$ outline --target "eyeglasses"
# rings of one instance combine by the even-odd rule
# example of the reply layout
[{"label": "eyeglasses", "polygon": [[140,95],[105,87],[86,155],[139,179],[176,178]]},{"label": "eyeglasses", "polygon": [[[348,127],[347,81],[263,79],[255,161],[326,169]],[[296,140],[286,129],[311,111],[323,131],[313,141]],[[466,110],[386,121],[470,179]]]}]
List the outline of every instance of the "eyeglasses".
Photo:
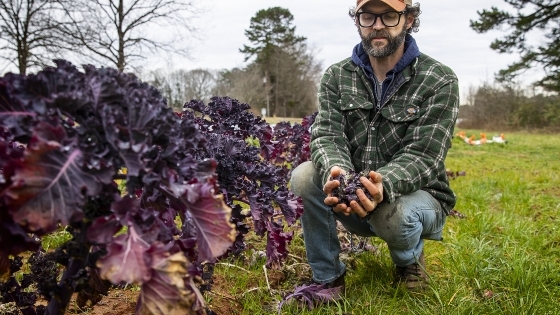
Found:
[{"label": "eyeglasses", "polygon": [[407,11],[396,12],[398,11],[391,11],[378,14],[367,12],[360,12],[356,13],[356,19],[361,27],[367,28],[373,26],[376,22],[378,17],[380,17],[383,25],[387,27],[393,27],[397,26],[400,22],[401,16]]}]

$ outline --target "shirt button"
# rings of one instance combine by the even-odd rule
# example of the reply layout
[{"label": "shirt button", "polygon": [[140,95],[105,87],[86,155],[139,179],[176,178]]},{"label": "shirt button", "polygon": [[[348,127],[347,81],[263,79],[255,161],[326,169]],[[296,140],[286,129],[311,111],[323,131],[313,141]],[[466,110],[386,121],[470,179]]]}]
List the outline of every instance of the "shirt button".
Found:
[{"label": "shirt button", "polygon": [[368,163],[369,164],[371,165],[373,163],[372,160],[369,160]]},{"label": "shirt button", "polygon": [[375,130],[375,127],[372,127],[371,130]]},{"label": "shirt button", "polygon": [[353,104],[349,104],[350,107],[353,107]]}]

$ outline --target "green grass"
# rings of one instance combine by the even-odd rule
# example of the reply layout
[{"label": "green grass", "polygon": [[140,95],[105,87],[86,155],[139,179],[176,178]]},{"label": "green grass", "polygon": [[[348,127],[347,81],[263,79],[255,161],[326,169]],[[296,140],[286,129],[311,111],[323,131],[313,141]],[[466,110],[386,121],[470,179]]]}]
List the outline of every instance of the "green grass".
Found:
[{"label": "green grass", "polygon": [[[371,242],[380,249],[378,254],[368,253],[356,254],[346,258],[348,267],[346,298],[339,303],[320,306],[311,311],[293,304],[283,308],[283,314],[560,314],[560,136],[523,133],[506,134],[508,144],[488,144],[480,146],[468,146],[456,137],[447,159],[447,168],[454,171],[466,171],[466,175],[450,181],[458,197],[456,209],[467,218],[448,217],[442,242],[427,241],[425,250],[427,267],[431,280],[430,288],[420,293],[411,293],[391,286],[393,268],[385,243],[372,237]],[[305,254],[300,230],[296,227],[293,241],[290,247],[291,255],[280,271],[268,271],[270,291],[263,270],[264,258],[252,260],[249,251],[244,259],[232,259],[229,263],[236,266],[220,265],[216,267],[214,292],[205,294],[211,306],[229,314],[276,314],[275,304],[302,280],[310,278],[310,272],[305,263]],[[262,249],[265,243],[257,237],[247,241],[252,248]],[[466,135],[478,135],[481,131],[471,130]]]}]

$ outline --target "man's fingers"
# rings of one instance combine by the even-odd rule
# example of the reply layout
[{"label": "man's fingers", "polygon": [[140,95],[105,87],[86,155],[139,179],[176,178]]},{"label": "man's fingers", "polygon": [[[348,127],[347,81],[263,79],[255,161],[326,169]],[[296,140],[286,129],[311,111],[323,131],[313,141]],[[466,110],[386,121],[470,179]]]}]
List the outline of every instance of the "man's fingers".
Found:
[{"label": "man's fingers", "polygon": [[378,189],[373,182],[362,176],[359,180],[361,180],[360,181],[364,187],[372,196],[379,193]]},{"label": "man's fingers", "polygon": [[353,200],[350,202],[350,206],[354,213],[361,217],[365,217],[367,215],[367,211],[364,210],[364,209],[357,201]]},{"label": "man's fingers", "polygon": [[333,189],[334,189],[340,186],[340,182],[337,180],[332,180],[334,181],[329,181],[325,184],[323,188],[323,192],[327,195],[330,195]]},{"label": "man's fingers", "polygon": [[331,175],[332,177],[336,177],[340,175],[342,171],[342,169],[341,168],[337,166],[333,166],[331,169]]},{"label": "man's fingers", "polygon": [[379,183],[375,183],[365,177],[360,177],[360,181],[366,190],[369,192],[373,199],[376,203],[380,203],[383,199],[382,186],[381,182]]},{"label": "man's fingers", "polygon": [[338,213],[342,213],[347,216],[354,212],[352,208],[348,207],[344,204],[337,204],[332,208],[333,212]]},{"label": "man's fingers", "polygon": [[333,211],[338,213],[339,212],[345,212],[350,211],[348,207],[344,204],[337,204],[337,205],[333,207]]},{"label": "man's fingers", "polygon": [[326,197],[324,201],[325,205],[330,206],[334,206],[339,202],[337,197],[328,196],[330,197]]},{"label": "man's fingers", "polygon": [[372,200],[367,197],[363,190],[359,189],[355,192],[360,202],[362,208],[367,212],[373,211],[375,207],[377,204],[375,200]]}]

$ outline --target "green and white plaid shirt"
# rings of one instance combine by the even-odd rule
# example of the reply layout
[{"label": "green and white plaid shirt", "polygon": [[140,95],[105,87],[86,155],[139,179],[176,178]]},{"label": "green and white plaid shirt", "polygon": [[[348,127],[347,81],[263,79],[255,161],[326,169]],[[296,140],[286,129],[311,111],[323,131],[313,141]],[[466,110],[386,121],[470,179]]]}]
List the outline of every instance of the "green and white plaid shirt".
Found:
[{"label": "green and white plaid shirt", "polygon": [[355,64],[348,58],[328,68],[321,81],[319,96],[319,112],[312,127],[311,151],[313,164],[318,168],[324,183],[329,179],[331,167],[338,166],[345,170],[353,170],[357,172],[373,170],[383,175],[384,199],[391,203],[398,197],[421,189],[427,191],[440,201],[447,215],[455,205],[456,197],[450,188],[444,163],[451,141],[458,112],[459,100],[458,79],[451,69],[424,54],[420,54],[416,59],[397,76],[380,111],[376,111],[372,84],[360,67]]}]

